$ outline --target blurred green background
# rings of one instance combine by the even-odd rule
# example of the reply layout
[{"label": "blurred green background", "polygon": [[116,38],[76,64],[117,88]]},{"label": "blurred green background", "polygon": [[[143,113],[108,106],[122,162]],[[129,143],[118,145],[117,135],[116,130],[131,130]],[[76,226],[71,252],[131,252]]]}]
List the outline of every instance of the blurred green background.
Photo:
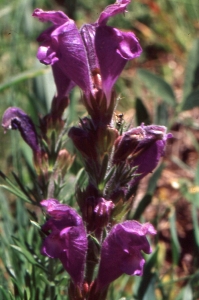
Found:
[{"label": "blurred green background", "polygon": [[[156,123],[167,126],[174,137],[169,143],[163,162],[153,175],[142,182],[135,197],[135,205],[129,217],[142,221],[151,221],[159,231],[153,243],[154,254],[147,256],[144,277],[132,277],[124,276],[116,281],[110,288],[109,300],[130,299],[142,300],[165,299],[186,300],[199,299],[198,281],[199,277],[199,224],[198,219],[199,197],[199,166],[198,162],[199,144],[199,42],[198,38],[199,26],[199,2],[195,0],[159,0],[155,1],[145,0],[134,0],[129,6],[125,17],[120,15],[110,20],[109,25],[135,32],[143,48],[143,53],[140,58],[129,62],[116,84],[116,90],[121,99],[116,109],[124,114],[125,124],[139,125],[142,121],[146,124]],[[55,88],[50,68],[42,65],[36,59],[38,45],[36,39],[46,26],[32,17],[33,10],[38,7],[44,10],[62,10],[75,20],[79,28],[86,22],[94,22],[105,6],[113,2],[109,0],[12,0],[8,1],[0,0],[0,102],[0,117],[8,106],[18,106],[33,118],[34,122],[38,125],[38,116],[43,116],[48,113]],[[0,299],[61,299],[65,293],[66,277],[46,279],[41,266],[46,260],[39,254],[40,238],[36,229],[30,224],[27,210],[19,199],[2,189],[0,193]],[[19,132],[10,132],[4,135],[3,128],[0,132],[0,154],[1,171],[12,179],[12,170],[20,177],[25,186],[32,187],[27,166],[32,167],[31,152],[20,137]],[[71,95],[72,105],[68,116],[70,123],[76,123],[79,116],[85,115],[85,109],[79,101],[80,92],[77,87]],[[73,193],[75,184],[75,174],[70,173],[67,178],[72,185],[68,196]],[[35,257],[33,262],[30,252]],[[43,285],[44,295],[40,290]]]}]

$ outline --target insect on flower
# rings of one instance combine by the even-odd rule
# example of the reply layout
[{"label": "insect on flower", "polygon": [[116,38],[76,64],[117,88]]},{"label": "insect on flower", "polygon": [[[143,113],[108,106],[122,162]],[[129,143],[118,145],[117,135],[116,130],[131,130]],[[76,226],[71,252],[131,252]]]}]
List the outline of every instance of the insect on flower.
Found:
[{"label": "insect on flower", "polygon": [[123,128],[124,122],[124,114],[120,112],[115,111],[117,112],[114,113],[115,121],[115,126],[117,130],[121,130]]}]

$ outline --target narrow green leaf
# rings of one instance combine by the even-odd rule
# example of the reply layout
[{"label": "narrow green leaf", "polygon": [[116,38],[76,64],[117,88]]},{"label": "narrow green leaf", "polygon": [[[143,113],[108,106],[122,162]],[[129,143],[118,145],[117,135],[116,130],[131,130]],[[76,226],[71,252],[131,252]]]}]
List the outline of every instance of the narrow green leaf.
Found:
[{"label": "narrow green leaf", "polygon": [[146,194],[139,203],[137,208],[136,209],[136,210],[133,215],[132,219],[139,220],[139,219],[146,208],[151,202],[152,200],[152,195],[148,194]]},{"label": "narrow green leaf", "polygon": [[106,173],[109,160],[109,156],[107,153],[104,157],[103,161],[102,162],[100,173],[98,178],[99,182],[99,186],[100,190],[103,190],[105,182],[104,183],[104,178]]},{"label": "narrow green leaf", "polygon": [[32,265],[36,265],[44,270],[46,269],[41,265],[37,263],[39,262],[36,262],[32,255],[28,250],[23,247],[23,249],[21,246],[13,245],[12,243],[11,247],[20,253],[23,254]]},{"label": "narrow green leaf", "polygon": [[184,102],[183,100],[184,106],[186,102],[189,100],[186,100],[189,94],[190,95],[192,91],[198,87],[199,87],[198,81],[199,61],[199,54],[198,56],[199,50],[199,39],[196,39],[193,44],[193,46],[189,54],[187,62],[187,65],[185,69],[185,78],[184,83],[183,94]]},{"label": "narrow green leaf", "polygon": [[157,185],[157,181],[158,181],[165,166],[163,163],[161,164],[160,164],[158,168],[153,172],[153,174],[150,179],[148,184],[147,193],[152,194],[153,194],[155,189]]},{"label": "narrow green leaf", "polygon": [[12,182],[4,173],[0,171],[0,176],[5,180],[8,185],[9,183],[9,186],[4,185],[0,185],[0,187],[1,187],[9,191],[19,197],[23,200],[29,203],[33,203],[31,201],[31,199],[27,198],[25,194],[13,183]]},{"label": "narrow green leaf", "polygon": [[114,166],[110,166],[112,167],[107,171],[105,179],[104,180],[106,185],[109,180],[110,180],[114,173],[116,169],[116,168],[115,164]]},{"label": "narrow green leaf", "polygon": [[192,108],[197,107],[199,106],[199,89],[195,89],[197,90],[192,91],[185,99],[182,105],[181,109],[182,111],[194,109]]},{"label": "narrow green leaf", "polygon": [[138,77],[142,80],[142,82],[151,92],[151,93],[160,98],[169,105],[174,106],[176,105],[176,101],[174,93],[172,87],[165,81],[160,77],[154,74],[147,70],[143,69],[138,69],[137,72]]},{"label": "narrow green leaf", "polygon": [[15,299],[21,299],[19,300],[23,299],[23,293],[21,287],[22,289],[22,287],[18,281],[16,281],[18,280],[14,278],[10,279],[12,280],[14,286],[15,294]]},{"label": "narrow green leaf", "polygon": [[138,126],[142,123],[143,123],[144,121],[145,125],[151,124],[151,122],[149,114],[146,107],[143,102],[140,98],[136,98],[135,104],[136,112],[136,122]]},{"label": "narrow green leaf", "polygon": [[168,126],[169,118],[168,107],[167,103],[163,102],[164,103],[161,103],[157,106],[157,110],[155,116],[154,115],[155,119],[153,122],[156,124],[167,126]]},{"label": "narrow green leaf", "polygon": [[26,196],[19,191],[16,191],[18,190],[12,188],[5,185],[0,185],[0,187],[8,191],[21,199],[28,203],[32,203],[29,199],[28,200]]},{"label": "narrow green leaf", "polygon": [[[143,275],[141,278],[141,279],[137,293],[137,299],[142,300],[142,299],[146,299],[145,295],[147,292],[148,289],[148,293],[151,293],[152,286],[154,286],[155,281],[154,281],[156,276],[152,271],[153,268],[157,261],[158,249],[157,247],[156,249],[150,256],[145,264],[144,268]],[[156,298],[152,298],[148,297],[148,299],[152,299],[154,300]],[[151,287],[149,286],[152,285]]]},{"label": "narrow green leaf", "polygon": [[172,210],[169,217],[170,226],[171,238],[172,243],[172,247],[173,263],[176,265],[178,262],[180,255],[181,249],[178,238],[176,226],[176,219],[175,210]]},{"label": "narrow green leaf", "polygon": [[193,204],[192,205],[192,211],[191,209],[192,214],[192,218],[194,231],[194,235],[197,246],[199,247],[199,230],[198,215],[198,211],[197,207]]},{"label": "narrow green leaf", "polygon": [[156,299],[155,290],[156,275],[153,275],[148,285],[148,287],[144,295],[143,300],[154,300]]},{"label": "narrow green leaf", "polygon": [[42,68],[30,70],[23,72],[15,76],[14,76],[4,83],[3,82],[0,86],[0,92],[14,85],[19,83],[20,82],[25,81],[25,80],[33,78],[43,74],[47,72],[49,72],[49,68],[45,68],[47,67],[43,68]]},{"label": "narrow green leaf", "polygon": [[0,295],[1,293],[3,297],[2,299],[6,300],[10,300],[10,295],[8,295],[8,293],[1,285],[0,288],[0,293],[1,291]]},{"label": "narrow green leaf", "polygon": [[28,300],[28,298],[26,290],[24,290],[24,296],[23,300]]},{"label": "narrow green leaf", "polygon": [[87,180],[87,176],[86,172],[84,168],[81,168],[78,172],[76,176],[76,185],[80,187],[83,187],[85,184]]},{"label": "narrow green leaf", "polygon": [[164,164],[161,164],[155,171],[151,177],[148,184],[147,192],[140,202],[139,203],[132,217],[129,218],[133,219],[137,219],[138,220],[141,216],[144,211],[149,204],[151,203],[154,191],[156,187],[158,179],[159,179],[164,168]]},{"label": "narrow green leaf", "polygon": [[32,220],[30,220],[30,223],[38,229],[41,230],[41,226],[36,222]]},{"label": "narrow green leaf", "polygon": [[14,178],[19,186],[21,190],[24,194],[25,196],[26,194],[27,198],[29,197],[29,193],[28,192],[25,188],[24,185],[19,178],[13,171],[12,174]]}]

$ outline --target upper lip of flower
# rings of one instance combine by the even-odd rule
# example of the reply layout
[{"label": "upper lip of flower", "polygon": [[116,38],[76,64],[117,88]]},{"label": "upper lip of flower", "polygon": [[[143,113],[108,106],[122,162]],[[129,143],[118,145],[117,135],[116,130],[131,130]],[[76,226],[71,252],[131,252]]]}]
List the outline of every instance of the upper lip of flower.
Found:
[{"label": "upper lip of flower", "polygon": [[76,26],[73,20],[69,19],[63,12],[57,11],[46,12],[40,9],[36,9],[32,15],[42,21],[51,21],[54,25],[46,30],[39,36],[38,41],[41,42],[37,57],[43,63],[52,65],[57,64],[64,74],[66,78],[73,81],[82,88],[86,95],[93,91],[93,85],[91,77],[92,72],[98,70],[102,79],[102,87],[106,95],[108,101],[110,101],[110,96],[112,88],[114,84],[128,60],[132,59],[139,56],[142,50],[136,37],[132,32],[123,32],[115,28],[106,25],[109,18],[126,11],[126,7],[130,2],[130,0],[120,0],[113,4],[106,7],[94,24],[85,24],[79,31]]}]

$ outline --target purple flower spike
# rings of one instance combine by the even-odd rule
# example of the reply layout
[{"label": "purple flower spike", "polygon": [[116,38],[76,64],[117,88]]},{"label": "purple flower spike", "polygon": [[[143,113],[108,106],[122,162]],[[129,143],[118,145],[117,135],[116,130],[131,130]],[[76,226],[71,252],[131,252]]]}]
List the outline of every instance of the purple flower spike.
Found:
[{"label": "purple flower spike", "polygon": [[146,234],[156,234],[156,231],[153,226],[149,223],[141,224],[136,221],[126,221],[122,223],[115,225],[110,232],[107,237],[104,241],[102,245],[101,254],[101,258],[97,280],[99,290],[107,286],[113,281],[119,277],[124,273],[130,275],[135,275],[142,276],[143,272],[143,268],[145,261],[141,253],[143,250],[146,254],[150,254],[152,250],[146,238]]},{"label": "purple flower spike", "polygon": [[38,139],[34,124],[30,118],[24,111],[19,108],[15,107],[10,107],[4,112],[2,120],[2,127],[4,127],[5,131],[9,129],[17,130],[18,129],[19,130],[21,135],[24,140],[32,149],[34,153],[35,154],[40,152],[40,148],[39,146]]},{"label": "purple flower spike", "polygon": [[41,44],[38,51],[37,56],[40,61],[45,64],[50,65],[56,65],[57,69],[60,69],[60,75],[56,72],[54,72],[54,76],[58,76],[55,81],[59,80],[59,77],[65,76],[66,81],[66,85],[68,85],[68,80],[70,80],[81,87],[83,91],[87,94],[91,89],[91,83],[87,57],[83,42],[80,34],[73,20],[67,17],[63,12],[59,11],[48,11],[46,12],[41,9],[36,8],[33,13],[33,16],[39,19],[40,21],[44,22],[51,21],[54,25],[43,32],[38,38],[38,40]]},{"label": "purple flower spike", "polygon": [[76,285],[81,286],[83,281],[84,275],[84,271],[87,248],[87,241],[86,232],[81,218],[75,210],[68,206],[64,204],[60,204],[56,199],[47,199],[49,200],[44,200],[40,203],[45,208],[47,212],[50,217],[46,223],[42,227],[43,231],[50,234],[45,238],[42,247],[42,254],[52,258],[59,258],[61,261],[65,269],[69,274]]}]

